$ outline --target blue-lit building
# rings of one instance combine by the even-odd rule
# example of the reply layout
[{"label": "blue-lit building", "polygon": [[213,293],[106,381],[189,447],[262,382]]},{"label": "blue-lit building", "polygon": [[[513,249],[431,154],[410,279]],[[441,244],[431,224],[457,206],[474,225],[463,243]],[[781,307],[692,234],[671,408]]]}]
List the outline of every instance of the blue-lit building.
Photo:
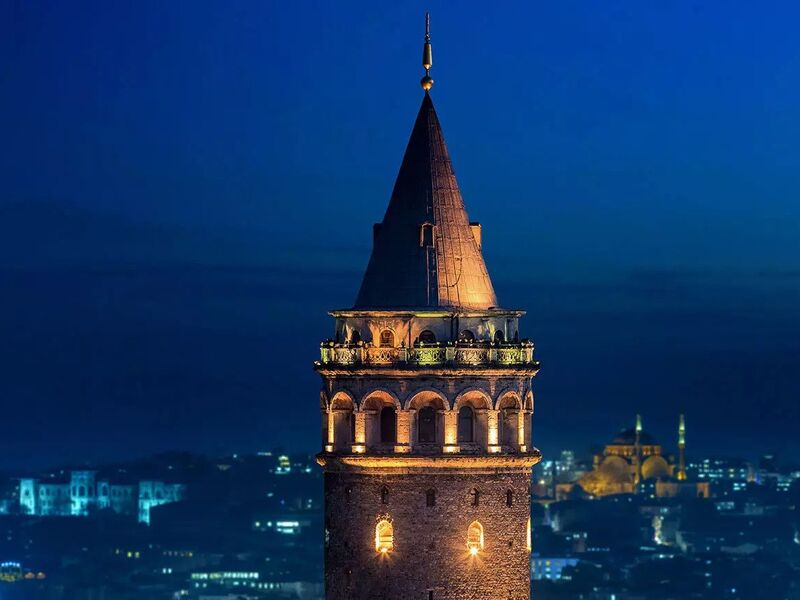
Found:
[{"label": "blue-lit building", "polygon": [[533,580],[558,580],[562,579],[562,573],[565,568],[570,567],[575,567],[579,562],[579,558],[563,557],[531,557],[531,576]]}]

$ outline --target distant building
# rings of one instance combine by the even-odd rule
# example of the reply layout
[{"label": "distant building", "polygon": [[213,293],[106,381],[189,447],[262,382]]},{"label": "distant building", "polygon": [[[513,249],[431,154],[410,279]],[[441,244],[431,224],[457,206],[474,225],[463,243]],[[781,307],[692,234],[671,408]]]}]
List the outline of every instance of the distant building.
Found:
[{"label": "distant building", "polygon": [[182,500],[185,494],[185,485],[177,483],[165,483],[161,481],[153,481],[149,480],[139,482],[138,519],[140,523],[150,524],[150,511],[154,507]]},{"label": "distant building", "polygon": [[685,426],[683,414],[680,418],[678,433],[678,460],[662,456],[662,448],[649,433],[643,430],[641,417],[637,414],[635,427],[621,431],[604,449],[602,453],[594,457],[593,470],[582,476],[577,482],[587,493],[596,496],[637,493],[645,489],[650,491],[651,495],[665,497],[709,496],[709,487],[707,482],[699,481],[689,482],[685,462]]},{"label": "distant building", "polygon": [[19,501],[21,514],[41,516],[72,516],[85,517],[95,510],[110,510],[117,514],[137,516],[140,522],[149,524],[151,507],[182,500],[186,487],[182,484],[165,483],[161,481],[142,481],[137,484],[116,484],[106,480],[97,480],[97,472],[89,470],[70,471],[67,480],[28,478],[19,479]]},{"label": "distant building", "polygon": [[568,567],[575,567],[579,562],[578,558],[531,557],[531,578],[534,580],[560,580],[562,577],[562,571]]}]

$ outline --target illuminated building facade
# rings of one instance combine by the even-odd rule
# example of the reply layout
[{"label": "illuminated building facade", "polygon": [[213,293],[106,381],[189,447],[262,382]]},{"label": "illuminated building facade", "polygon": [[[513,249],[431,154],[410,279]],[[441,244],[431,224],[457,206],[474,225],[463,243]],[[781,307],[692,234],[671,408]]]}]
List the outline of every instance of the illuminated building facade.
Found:
[{"label": "illuminated building facade", "polygon": [[594,456],[593,469],[580,478],[577,482],[585,491],[594,496],[603,496],[625,493],[636,493],[642,490],[649,490],[650,494],[659,497],[696,496],[709,498],[709,487],[707,482],[698,481],[688,482],[685,459],[686,433],[684,416],[680,414],[678,432],[678,459],[663,456],[661,447],[650,434],[643,430],[641,416],[637,414],[634,428],[621,431],[604,449],[602,453]]},{"label": "illuminated building facade", "polygon": [[533,408],[532,379],[538,370],[532,343],[520,336],[519,321],[523,311],[500,309],[481,252],[481,227],[469,221],[429,91],[432,85],[430,40],[426,34],[423,60],[425,93],[383,221],[374,227],[373,251],[354,307],[333,312],[336,333],[321,345],[321,359],[315,365],[323,380],[321,399],[323,451],[317,457],[325,472],[325,548],[326,598],[330,600],[366,598],[448,600],[487,599],[528,600],[530,596],[530,473],[540,454],[530,443]]},{"label": "illuminated building facade", "polygon": [[19,487],[20,512],[27,515],[44,516],[70,516],[85,517],[97,510],[110,510],[117,514],[126,515],[137,515],[139,522],[149,524],[151,507],[181,500],[185,492],[185,485],[151,480],[130,484],[113,483],[105,479],[97,479],[97,472],[88,470],[70,471],[67,480],[24,478],[20,480]]}]

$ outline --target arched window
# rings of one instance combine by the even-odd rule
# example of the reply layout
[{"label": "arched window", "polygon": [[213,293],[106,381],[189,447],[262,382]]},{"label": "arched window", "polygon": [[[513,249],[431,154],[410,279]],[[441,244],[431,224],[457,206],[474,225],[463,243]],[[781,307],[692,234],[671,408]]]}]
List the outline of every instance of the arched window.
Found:
[{"label": "arched window", "polygon": [[457,438],[458,442],[474,442],[474,412],[471,406],[464,405],[459,410],[458,415]]},{"label": "arched window", "polygon": [[431,344],[436,343],[436,336],[431,330],[425,330],[420,333],[419,338],[419,342],[426,344]]},{"label": "arched window", "polygon": [[386,406],[381,409],[380,416],[380,428],[381,442],[386,443],[396,443],[396,411],[394,407]]},{"label": "arched window", "polygon": [[390,330],[386,329],[381,331],[380,336],[380,347],[395,347],[395,338],[394,333]]},{"label": "arched window", "polygon": [[82,484],[80,487],[79,485],[78,496],[81,497],[85,497],[86,495],[86,489]]},{"label": "arched window", "polygon": [[387,487],[385,485],[381,490],[381,503],[384,504],[388,504],[389,491]]},{"label": "arched window", "polygon": [[426,406],[419,411],[418,416],[418,441],[421,443],[436,443],[436,412],[434,408],[430,406]]},{"label": "arched window", "polygon": [[375,541],[376,551],[383,553],[387,553],[393,551],[393,526],[390,520],[384,519],[377,523],[375,531]]},{"label": "arched window", "polygon": [[509,507],[513,506],[513,491],[509,488],[506,492],[506,505]]},{"label": "arched window", "polygon": [[503,331],[501,330],[496,330],[494,338],[495,342],[499,343],[503,343],[505,341],[505,337]]},{"label": "arched window", "polygon": [[470,492],[472,499],[471,504],[472,502],[472,506],[479,506],[480,498],[480,492],[477,488],[473,488]]},{"label": "arched window", "polygon": [[475,555],[484,548],[484,531],[482,525],[477,521],[473,521],[469,526],[467,534],[467,544],[470,554]]},{"label": "arched window", "polygon": [[472,342],[475,340],[475,336],[472,331],[468,330],[462,330],[459,336],[459,341],[466,342]]},{"label": "arched window", "polygon": [[350,337],[349,342],[352,344],[356,344],[361,341],[361,339],[360,332],[357,330],[353,330],[350,335]]},{"label": "arched window", "polygon": [[430,489],[426,491],[426,506],[431,507],[436,505],[436,489]]}]

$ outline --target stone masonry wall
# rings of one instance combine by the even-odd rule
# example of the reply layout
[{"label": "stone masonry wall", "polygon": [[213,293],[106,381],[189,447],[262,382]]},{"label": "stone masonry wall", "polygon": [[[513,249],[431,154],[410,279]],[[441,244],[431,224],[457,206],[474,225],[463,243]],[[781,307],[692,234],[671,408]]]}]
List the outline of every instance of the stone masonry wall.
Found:
[{"label": "stone masonry wall", "polygon": [[[445,473],[424,473],[368,474],[345,472],[325,472],[326,538],[326,600],[530,600],[530,566],[527,545],[527,527],[530,510],[530,474],[528,470],[503,469],[487,474],[464,469]],[[375,525],[383,518],[391,519],[394,530],[394,550],[384,556],[375,550]],[[484,527],[484,547],[477,556],[471,556],[467,547],[467,529],[475,519]],[[426,492],[430,489],[436,489],[436,506],[426,506]],[[473,506],[472,489],[479,489],[479,505]],[[507,506],[506,490],[513,490],[513,505]],[[388,489],[387,503],[383,504],[381,491],[384,486]]]}]

